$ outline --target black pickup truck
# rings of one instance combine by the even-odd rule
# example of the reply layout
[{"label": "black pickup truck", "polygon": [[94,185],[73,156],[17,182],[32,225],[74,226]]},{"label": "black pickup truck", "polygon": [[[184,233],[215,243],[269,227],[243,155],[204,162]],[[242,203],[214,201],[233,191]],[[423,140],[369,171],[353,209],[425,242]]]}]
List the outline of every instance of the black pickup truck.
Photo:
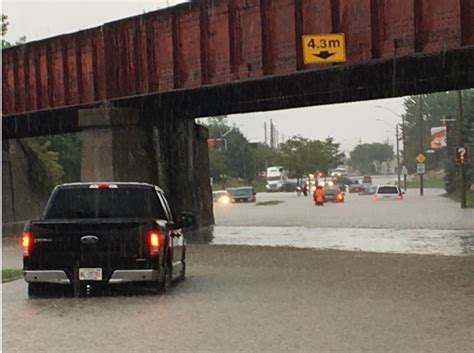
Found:
[{"label": "black pickup truck", "polygon": [[175,220],[162,190],[158,186],[142,183],[74,183],[60,185],[53,190],[42,217],[38,220],[32,220],[26,225],[21,238],[23,253],[24,277],[28,285],[28,296],[41,296],[53,289],[58,290],[65,289],[76,296],[115,284],[132,283],[142,283],[152,287],[161,292],[167,292],[173,279],[184,278],[186,270],[186,243],[181,229],[194,223],[193,214],[184,212],[180,219]]}]

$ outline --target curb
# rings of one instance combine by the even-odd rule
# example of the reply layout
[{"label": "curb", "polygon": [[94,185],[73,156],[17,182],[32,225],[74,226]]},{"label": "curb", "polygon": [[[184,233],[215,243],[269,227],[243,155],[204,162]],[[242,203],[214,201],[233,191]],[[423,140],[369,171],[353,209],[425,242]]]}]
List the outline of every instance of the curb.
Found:
[{"label": "curb", "polygon": [[22,276],[18,277],[16,277],[4,280],[3,278],[2,280],[2,284],[12,282],[18,280],[22,278]]}]

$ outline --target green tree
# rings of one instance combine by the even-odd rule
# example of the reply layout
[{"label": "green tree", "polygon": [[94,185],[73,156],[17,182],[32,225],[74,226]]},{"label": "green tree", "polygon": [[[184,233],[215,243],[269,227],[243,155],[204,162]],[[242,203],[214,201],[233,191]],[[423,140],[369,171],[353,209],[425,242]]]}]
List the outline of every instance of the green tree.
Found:
[{"label": "green tree", "polygon": [[81,175],[81,147],[80,134],[76,133],[70,133],[72,134],[55,135],[40,139],[43,141],[50,141],[50,151],[58,153],[58,162],[61,166],[63,168],[64,174],[61,180],[63,182],[75,182],[80,181]]},{"label": "green tree", "polygon": [[[442,118],[458,118],[458,97],[457,92],[442,92],[422,96],[423,128],[423,146],[422,150],[425,151],[430,148],[430,134],[431,128],[443,125]],[[420,152],[420,96],[407,97],[404,102],[405,110],[405,128],[404,130],[406,143],[405,147],[407,159],[405,163],[413,173],[416,169],[416,157]],[[446,169],[446,191],[452,192],[457,190],[459,182],[458,168],[454,161],[454,150],[458,143],[458,127],[456,122],[448,122],[448,147],[443,149],[435,150],[434,158],[438,169]],[[463,91],[463,105],[464,119],[463,136],[467,145],[473,147],[474,139],[472,126],[474,126],[474,89]],[[467,182],[471,185],[474,172],[472,167],[467,168]]]},{"label": "green tree", "polygon": [[9,24],[8,20],[8,16],[2,13],[2,33],[1,31],[2,39],[2,48],[4,48],[11,45],[4,39],[4,38],[8,30],[8,26]]},{"label": "green tree", "polygon": [[340,145],[339,143],[335,143],[333,138],[328,136],[325,140],[325,152],[329,161],[328,168],[334,168],[341,164],[344,158],[345,158],[345,154],[344,153],[339,151]]},{"label": "green tree", "polygon": [[313,173],[317,170],[322,170],[326,171],[330,168],[340,163],[343,154],[339,152],[339,144],[335,143],[333,138],[329,137],[324,141],[306,139],[300,136],[295,136],[281,145],[282,160],[282,164],[284,168],[290,171],[290,175],[294,177],[299,178],[308,173]]},{"label": "green tree", "polygon": [[393,147],[387,144],[377,143],[365,143],[357,146],[351,151],[350,156],[350,165],[355,169],[360,171],[361,173],[366,174],[374,173],[375,171],[373,165],[374,161],[380,161],[378,162],[388,161],[392,160],[394,155]]},{"label": "green tree", "polygon": [[[11,47],[12,45],[11,43],[5,40],[6,33],[7,35],[9,22],[8,21],[8,16],[2,13],[2,49],[5,48]],[[26,36],[21,36],[15,43],[14,45],[18,45],[23,44],[26,42]]]},{"label": "green tree", "polygon": [[26,148],[28,152],[29,160],[29,177],[34,189],[40,192],[49,192],[58,184],[59,184],[64,173],[62,167],[58,162],[59,154],[50,150],[51,142],[47,140],[43,141],[37,139],[29,141],[26,145]]}]

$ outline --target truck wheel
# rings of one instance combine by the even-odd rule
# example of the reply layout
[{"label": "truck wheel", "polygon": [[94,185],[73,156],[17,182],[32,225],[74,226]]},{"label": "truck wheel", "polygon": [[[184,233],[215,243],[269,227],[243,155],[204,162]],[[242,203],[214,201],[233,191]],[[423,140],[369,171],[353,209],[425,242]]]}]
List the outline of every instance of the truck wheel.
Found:
[{"label": "truck wheel", "polygon": [[44,285],[40,283],[28,283],[28,297],[33,298],[44,297],[46,293],[46,289]]},{"label": "truck wheel", "polygon": [[186,273],[186,263],[184,260],[182,263],[182,267],[179,279],[181,280],[181,281],[185,279]]},{"label": "truck wheel", "polygon": [[171,283],[172,277],[171,270],[169,265],[165,265],[164,269],[163,267],[164,273],[163,278],[159,281],[158,286],[158,292],[162,294],[165,294],[169,292],[171,287]]}]

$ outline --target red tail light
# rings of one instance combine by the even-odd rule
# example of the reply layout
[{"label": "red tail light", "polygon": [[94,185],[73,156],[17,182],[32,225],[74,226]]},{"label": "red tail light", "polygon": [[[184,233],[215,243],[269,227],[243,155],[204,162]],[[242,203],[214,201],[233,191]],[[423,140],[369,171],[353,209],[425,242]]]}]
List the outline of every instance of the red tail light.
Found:
[{"label": "red tail light", "polygon": [[378,200],[380,198],[379,195],[374,195],[373,198],[374,200]]},{"label": "red tail light", "polygon": [[397,200],[401,200],[403,198],[399,195],[397,195],[396,198]]},{"label": "red tail light", "polygon": [[161,234],[156,230],[152,230],[148,232],[148,241],[150,250],[150,254],[153,255],[158,254],[161,242]]},{"label": "red tail light", "polygon": [[22,233],[21,244],[23,252],[23,256],[29,256],[29,254],[31,246],[32,241],[30,232],[26,231]]}]

